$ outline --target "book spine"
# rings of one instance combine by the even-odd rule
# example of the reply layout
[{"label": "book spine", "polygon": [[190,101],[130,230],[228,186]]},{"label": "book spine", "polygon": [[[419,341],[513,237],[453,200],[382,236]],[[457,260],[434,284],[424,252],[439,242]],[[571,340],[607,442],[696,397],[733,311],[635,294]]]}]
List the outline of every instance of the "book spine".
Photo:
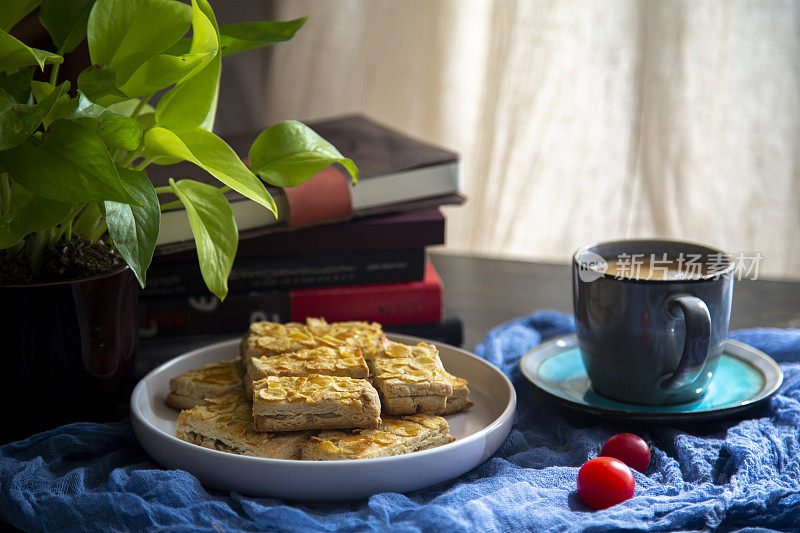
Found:
[{"label": "book spine", "polygon": [[343,321],[354,320],[375,321],[385,325],[436,323],[442,321],[443,302],[442,283],[431,264],[427,261],[425,278],[418,282],[395,284],[366,285],[347,288],[340,287],[296,290],[290,294],[291,321],[303,321],[308,317],[323,316],[329,321]]},{"label": "book spine", "polygon": [[268,293],[230,296],[222,303],[215,297],[208,295],[179,298],[144,300],[140,299],[138,312],[139,316],[139,337],[144,338],[154,338],[169,334],[194,335],[228,333],[243,333],[250,323],[259,321],[286,322],[290,320],[290,296],[288,291],[275,291]]},{"label": "book spine", "polygon": [[358,320],[377,321],[387,326],[434,323],[442,321],[442,283],[428,261],[425,279],[421,281],[323,289],[308,289],[289,291],[277,291],[230,296],[223,302],[209,295],[174,298],[139,299],[139,333],[142,338],[151,338],[166,334],[240,333],[246,329],[247,324],[257,321],[285,322],[292,321],[305,321],[306,316],[323,317],[330,321]]},{"label": "book spine", "polygon": [[[403,282],[419,280],[424,276],[425,252],[422,247],[406,249],[297,255],[289,257],[244,260],[235,262],[228,281],[230,295],[285,289],[357,285],[361,284]],[[187,263],[158,265],[149,271],[147,285],[140,293],[140,299],[147,300],[154,298],[207,295],[208,293],[196,262]]]},{"label": "book spine", "polygon": [[[346,222],[320,225],[299,229],[268,232],[267,228],[262,228],[240,232],[240,238],[236,256],[238,260],[245,258],[261,258],[313,253],[325,253],[407,248],[417,248],[445,243],[445,219],[439,210],[434,208],[403,213],[356,219]],[[182,262],[197,262],[197,257],[193,241],[158,246],[154,265]]]}]

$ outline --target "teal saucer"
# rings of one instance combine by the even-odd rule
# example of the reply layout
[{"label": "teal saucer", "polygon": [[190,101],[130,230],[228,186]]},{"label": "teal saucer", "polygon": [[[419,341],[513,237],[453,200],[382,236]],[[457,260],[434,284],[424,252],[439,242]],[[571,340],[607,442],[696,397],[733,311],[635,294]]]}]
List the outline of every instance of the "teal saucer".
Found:
[{"label": "teal saucer", "polygon": [[754,407],[764,401],[776,392],[782,383],[783,375],[778,365],[766,354],[746,344],[728,339],[713,379],[705,396],[700,400],[686,404],[654,407],[622,403],[603,397],[592,391],[583,363],[575,334],[554,339],[538,346],[524,355],[520,361],[521,371],[535,387],[563,405],[578,410],[611,418],[621,418],[645,421],[697,421],[727,416],[735,412]]}]

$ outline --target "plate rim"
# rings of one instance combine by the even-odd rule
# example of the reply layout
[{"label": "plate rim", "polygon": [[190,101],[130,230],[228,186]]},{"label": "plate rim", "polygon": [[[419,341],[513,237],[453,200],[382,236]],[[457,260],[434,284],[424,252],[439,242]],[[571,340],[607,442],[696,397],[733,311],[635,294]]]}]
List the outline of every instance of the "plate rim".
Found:
[{"label": "plate rim", "polygon": [[[696,411],[655,412],[632,410],[631,411],[591,405],[558,395],[542,387],[526,368],[526,361],[532,357],[535,352],[543,351],[558,343],[569,343],[562,348],[577,347],[577,333],[570,333],[555,337],[534,347],[523,354],[518,364],[520,371],[526,379],[536,390],[560,404],[583,413],[589,413],[630,420],[654,421],[675,420],[694,420],[723,417],[741,411],[753,408],[767,400],[779,390],[784,378],[782,370],[776,361],[764,352],[744,342],[728,338],[724,341],[726,347],[730,346],[736,352],[741,351],[758,358],[757,360],[769,367],[775,372],[775,379],[771,386],[764,370],[740,353],[727,354],[754,367],[762,376],[765,382],[758,394],[747,401],[726,407]],[[538,362],[534,370],[537,370],[544,360]]]},{"label": "plate rim", "polygon": [[414,336],[390,333],[386,332],[387,338],[402,341],[426,342],[438,346],[445,346],[473,359],[488,367],[501,377],[509,393],[509,400],[500,414],[487,425],[467,437],[436,447],[396,456],[362,459],[350,459],[330,461],[316,461],[292,459],[280,459],[257,457],[230,453],[203,447],[184,441],[154,425],[140,410],[136,398],[145,394],[145,382],[155,374],[166,370],[184,360],[193,357],[199,352],[231,346],[237,346],[240,342],[239,338],[228,339],[197,348],[166,361],[149,372],[138,381],[130,396],[131,419],[137,424],[148,429],[161,440],[187,447],[196,452],[213,454],[208,457],[223,457],[233,460],[249,462],[255,465],[276,465],[287,466],[292,465],[298,468],[315,468],[309,465],[318,465],[316,468],[346,469],[355,465],[374,464],[388,464],[406,459],[411,456],[420,457],[459,449],[481,439],[485,439],[487,435],[514,418],[517,404],[517,394],[512,382],[501,370],[486,360],[467,350],[444,343]]}]

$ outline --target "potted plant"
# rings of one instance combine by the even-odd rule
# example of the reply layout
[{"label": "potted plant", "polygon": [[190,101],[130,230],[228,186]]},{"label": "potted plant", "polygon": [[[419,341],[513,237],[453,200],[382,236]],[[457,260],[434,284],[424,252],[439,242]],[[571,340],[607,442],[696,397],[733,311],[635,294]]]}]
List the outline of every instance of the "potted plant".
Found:
[{"label": "potted plant", "polygon": [[[281,122],[260,133],[249,151],[249,169],[223,140],[212,133],[223,56],[289,40],[306,20],[251,22],[219,26],[207,0],[192,0],[191,5],[174,0],[5,0],[0,10],[0,295],[4,315],[0,325],[3,350],[1,399],[21,405],[28,418],[50,426],[62,421],[112,411],[118,401],[125,402],[133,372],[136,347],[136,281],[144,287],[160,226],[160,211],[182,204],[193,232],[203,279],[212,293],[223,300],[238,241],[236,223],[224,192],[233,189],[275,214],[276,208],[263,183],[293,187],[332,163],[341,163],[355,179],[357,167],[308,127],[296,121]],[[168,165],[188,161],[218,180],[218,187],[185,178],[155,189],[146,175],[149,165]],[[32,48],[10,34],[11,27],[38,6],[38,18],[51,37],[55,51]],[[81,72],[75,85],[59,79],[59,67],[85,39],[92,65]]]}]

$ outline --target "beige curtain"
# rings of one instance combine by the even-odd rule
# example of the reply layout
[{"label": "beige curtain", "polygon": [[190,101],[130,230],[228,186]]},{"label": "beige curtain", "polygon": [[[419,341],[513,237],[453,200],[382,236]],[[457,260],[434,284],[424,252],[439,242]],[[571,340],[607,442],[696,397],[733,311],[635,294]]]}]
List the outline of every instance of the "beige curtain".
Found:
[{"label": "beige curtain", "polygon": [[272,15],[283,20],[309,14],[309,21],[293,42],[273,48],[264,75],[263,125],[290,118],[311,119],[358,111],[417,136],[460,151],[464,162],[467,205],[445,210],[449,221],[446,250],[458,253],[564,262],[578,245],[600,239],[652,236],[700,241],[733,252],[762,253],[759,275],[800,278],[800,3],[769,1],[518,1],[280,0],[271,4]]}]

